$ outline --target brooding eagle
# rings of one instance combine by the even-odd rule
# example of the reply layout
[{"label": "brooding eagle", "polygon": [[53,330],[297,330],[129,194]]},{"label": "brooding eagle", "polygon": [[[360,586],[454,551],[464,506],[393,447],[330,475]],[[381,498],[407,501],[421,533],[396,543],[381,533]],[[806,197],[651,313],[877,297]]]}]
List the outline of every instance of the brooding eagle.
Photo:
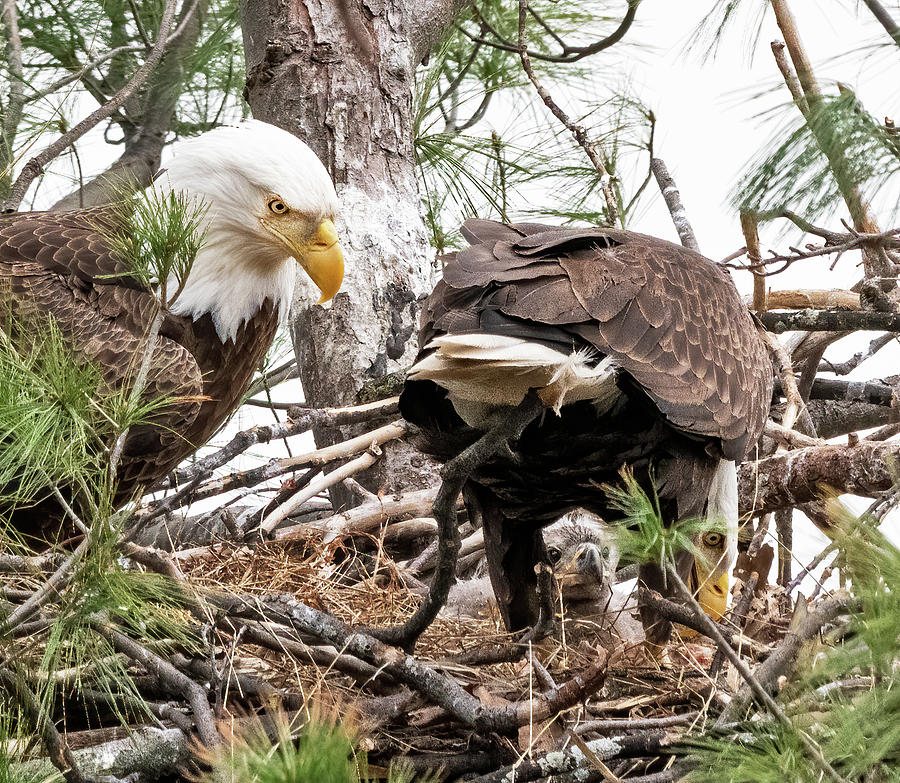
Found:
[{"label": "brooding eagle", "polygon": [[[614,523],[619,515],[602,487],[618,481],[621,467],[630,466],[646,492],[658,491],[663,516],[669,521],[707,514],[728,521],[727,555],[705,566],[684,554],[678,566],[687,581],[693,569],[696,588],[705,585],[719,596],[701,595],[710,608],[725,601],[723,585],[737,545],[737,493],[735,465],[761,434],[771,401],[773,374],[765,345],[727,274],[709,260],[682,247],[638,233],[600,228],[561,228],[535,224],[506,225],[474,219],[462,227],[470,247],[447,257],[443,277],[423,307],[418,354],[401,397],[402,414],[421,429],[425,448],[445,458],[454,456],[492,425],[500,413],[519,404],[535,389],[545,409],[505,450],[471,473],[463,492],[471,514],[483,523],[489,571],[504,621],[511,630],[527,627],[537,619],[535,563],[544,556],[539,529],[578,505]],[[642,609],[650,640],[662,641],[669,635],[669,626]],[[664,589],[659,570],[645,565],[640,577],[654,589]]]},{"label": "brooding eagle", "polygon": [[[343,258],[333,223],[339,206],[334,187],[323,165],[305,144],[284,130],[258,121],[247,121],[238,126],[218,128],[180,146],[153,184],[159,192],[179,192],[204,209],[201,229],[206,235],[181,292],[163,319],[144,397],[170,401],[150,425],[135,426],[129,433],[120,464],[117,499],[127,499],[138,484],[151,486],[207,440],[239,403],[288,309],[294,286],[296,261],[319,288],[324,302],[335,295],[343,277]],[[148,286],[135,278],[110,243],[121,211],[103,207],[73,211],[19,213],[0,218],[0,303],[15,317],[51,317],[77,357],[97,363],[105,383],[116,390],[133,382],[137,355],[145,350],[145,338],[156,311],[155,296]],[[16,511],[15,525],[31,535],[50,522],[45,505]]]}]

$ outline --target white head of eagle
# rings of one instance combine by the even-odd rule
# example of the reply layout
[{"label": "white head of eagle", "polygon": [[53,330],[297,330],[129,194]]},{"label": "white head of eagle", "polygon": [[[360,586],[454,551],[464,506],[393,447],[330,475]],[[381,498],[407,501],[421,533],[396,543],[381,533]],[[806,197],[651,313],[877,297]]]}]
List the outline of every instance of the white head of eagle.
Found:
[{"label": "white head of eagle", "polygon": [[296,260],[322,292],[321,303],[334,297],[343,278],[343,259],[334,224],[339,208],[335,189],[324,166],[309,147],[287,131],[260,121],[248,120],[236,126],[219,127],[179,146],[153,186],[194,196],[205,209],[205,239],[191,269],[184,289],[172,307],[172,313],[197,319],[210,312],[220,340],[234,339],[241,325],[253,317],[267,298],[272,300],[282,318],[286,315],[294,286],[295,266],[289,259]]}]

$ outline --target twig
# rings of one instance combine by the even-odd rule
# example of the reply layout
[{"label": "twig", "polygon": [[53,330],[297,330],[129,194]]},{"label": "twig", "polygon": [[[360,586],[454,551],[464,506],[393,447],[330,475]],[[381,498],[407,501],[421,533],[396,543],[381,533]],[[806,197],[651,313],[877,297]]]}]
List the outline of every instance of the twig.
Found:
[{"label": "twig", "polygon": [[[811,611],[807,610],[805,601],[798,600],[790,628],[784,638],[766,660],[756,671],[755,682],[762,689],[773,688],[780,677],[789,674],[797,663],[798,655],[803,644],[817,636],[823,626],[839,615],[857,609],[858,602],[845,596],[839,596],[834,598],[823,600]],[[749,688],[744,688],[734,696],[729,704],[716,721],[716,726],[723,726],[741,718],[753,696]]]},{"label": "twig", "polygon": [[788,61],[785,51],[785,45],[783,41],[776,40],[771,42],[771,48],[776,64],[780,71],[794,101],[804,118],[809,117],[809,107],[801,85],[792,67]]},{"label": "twig", "polygon": [[42,172],[45,166],[64,150],[126,103],[129,98],[141,87],[155,68],[169,43],[168,35],[175,11],[177,0],[166,0],[155,43],[143,64],[126,84],[105,104],[93,112],[28,161],[10,189],[8,197],[0,205],[0,212],[13,212],[17,209],[30,185]]},{"label": "twig", "polygon": [[699,253],[700,248],[685,209],[682,203],[679,191],[663,160],[659,158],[653,157],[650,162],[650,167],[655,177],[679,237],[682,245],[687,248]]},{"label": "twig", "polygon": [[175,695],[186,697],[191,706],[198,734],[202,743],[209,748],[221,743],[221,738],[216,728],[214,716],[208,702],[206,693],[200,686],[167,661],[137,642],[116,630],[112,626],[98,618],[91,622],[92,629],[107,640],[118,651],[144,666],[158,681],[164,688]]},{"label": "twig", "polygon": [[[696,617],[695,613],[688,607],[665,598],[656,591],[644,586],[639,586],[639,593],[641,604],[651,608],[666,619],[692,629],[715,640],[708,632],[708,626]],[[748,651],[756,658],[764,658],[769,652],[767,647],[743,635],[729,633],[726,638],[730,646]]]},{"label": "twig", "polygon": [[[235,435],[230,442],[216,452],[176,471],[174,476],[174,486],[194,480],[198,475],[208,475],[254,445],[306,432],[316,427],[351,424],[396,414],[398,410],[398,396],[362,405],[339,408],[310,409],[297,407],[290,412],[288,422],[280,425],[258,426]],[[173,484],[166,481],[156,489],[171,488]]]},{"label": "twig", "polygon": [[629,730],[654,729],[693,723],[700,715],[699,710],[686,713],[655,718],[629,718],[586,721],[577,725],[574,730],[576,734],[583,734],[591,732],[603,732]]},{"label": "twig", "polygon": [[66,583],[74,566],[90,546],[90,537],[85,537],[73,552],[29,599],[19,606],[5,619],[0,620],[0,633],[7,634],[28,618],[48,600],[53,596],[57,589]]},{"label": "twig", "polygon": [[827,557],[837,549],[837,545],[833,542],[830,542],[819,554],[795,576],[787,586],[785,591],[789,595],[799,586],[803,579],[822,563]]},{"label": "twig", "polygon": [[147,49],[151,49],[152,45],[145,29],[138,9],[134,0],[128,0],[139,35],[144,44]]},{"label": "twig", "polygon": [[[619,221],[618,208],[611,184],[611,178],[604,162],[589,139],[584,128],[572,122],[567,115],[559,106],[537,78],[531,65],[526,36],[526,21],[528,10],[528,0],[519,0],[518,48],[519,56],[526,74],[544,103],[555,117],[567,128],[584,151],[600,176],[600,183],[606,204],[608,225],[614,225]],[[632,13],[637,4],[633,0],[629,0],[629,13]]]},{"label": "twig", "polygon": [[[557,55],[544,53],[526,49],[526,54],[531,58],[557,63],[572,63],[597,53],[612,46],[622,39],[633,23],[640,0],[627,0],[628,7],[621,23],[613,33],[600,40],[588,45],[582,46],[562,45],[562,53]],[[521,40],[518,46],[513,42],[506,39],[476,11],[476,15],[483,29],[491,33],[493,40],[474,35],[460,25],[456,27],[463,35],[473,42],[516,53],[522,53],[522,47]]]},{"label": "twig", "polygon": [[[243,471],[233,473],[220,479],[216,479],[195,487],[188,495],[191,502],[203,499],[239,488],[250,487],[288,473],[303,469],[321,467],[338,460],[347,458],[371,448],[403,437],[407,432],[407,425],[401,420],[392,423],[350,439],[304,454],[293,457],[272,460],[258,467]],[[152,516],[156,516],[156,507],[153,507]],[[167,503],[167,498],[159,503]]]},{"label": "twig", "polygon": [[778,584],[786,589],[791,579],[791,566],[793,539],[793,530],[792,526],[793,516],[793,509],[784,508],[776,510],[774,517],[777,541],[778,559]]},{"label": "twig", "polygon": [[805,409],[805,404],[799,391],[796,378],[790,358],[784,346],[778,338],[771,334],[763,332],[763,336],[771,352],[776,360],[781,381],[782,392],[786,398],[787,403],[782,418],[781,426],[790,431],[800,415]]},{"label": "twig", "polygon": [[877,0],[862,0],[873,15],[897,45],[900,46],[900,28],[881,3]]},{"label": "twig", "polygon": [[372,466],[382,454],[379,447],[373,444],[368,451],[337,469],[320,477],[280,506],[269,513],[259,526],[259,532],[266,534],[271,533],[277,525],[298,509],[308,500],[323,491],[343,481],[349,477]]},{"label": "twig", "polygon": [[[740,215],[740,221],[749,260],[753,264],[757,264],[761,259],[757,220],[756,215],[748,211],[741,210]],[[757,272],[752,272],[753,278],[753,310],[759,312],[767,309],[765,278]]]},{"label": "twig", "polygon": [[[725,268],[754,271],[761,276],[766,277],[779,274],[797,261],[835,254],[840,258],[843,253],[859,248],[875,248],[893,247],[900,229],[895,228],[883,232],[875,231],[869,233],[859,232],[855,235],[850,235],[840,244],[828,244],[803,251],[791,247],[792,253],[783,255],[774,254],[755,263],[733,263],[733,259],[742,256],[743,251],[718,263]],[[781,265],[773,270],[767,268],[776,264]]]},{"label": "twig", "polygon": [[[144,391],[157,347],[157,340],[165,315],[166,311],[162,303],[157,303],[153,320],[147,333],[142,351],[142,357],[134,383],[129,395],[129,409],[135,405]],[[109,475],[112,485],[116,482],[118,466],[130,428],[126,427],[117,437],[111,452],[109,460]],[[161,300],[165,302],[165,289],[163,285]]]},{"label": "twig", "polygon": [[270,386],[275,386],[285,381],[299,377],[299,371],[295,357],[287,361],[263,374],[252,383],[245,393],[245,397],[251,397]]},{"label": "twig", "polygon": [[437,563],[428,595],[424,598],[412,617],[401,625],[382,629],[368,629],[371,634],[382,641],[400,646],[410,652],[419,637],[433,620],[444,605],[450,588],[455,579],[457,556],[461,546],[456,509],[457,501],[464,484],[474,470],[492,456],[509,441],[518,438],[522,431],[545,407],[536,393],[529,393],[520,405],[505,415],[499,423],[483,435],[473,444],[445,464],[441,472],[442,482],[434,502],[432,515],[439,525]]},{"label": "twig", "polygon": [[893,333],[887,333],[872,340],[866,350],[858,352],[848,359],[838,364],[825,359],[820,362],[818,372],[829,372],[838,375],[846,375],[853,371],[885,347],[897,339],[897,335]]}]

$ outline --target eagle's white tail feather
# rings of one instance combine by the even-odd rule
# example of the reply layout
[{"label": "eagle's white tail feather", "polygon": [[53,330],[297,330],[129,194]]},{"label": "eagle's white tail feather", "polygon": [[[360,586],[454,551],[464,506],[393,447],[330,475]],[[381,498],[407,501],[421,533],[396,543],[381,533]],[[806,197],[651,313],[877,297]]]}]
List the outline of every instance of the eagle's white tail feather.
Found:
[{"label": "eagle's white tail feather", "polygon": [[619,394],[614,378],[617,367],[609,357],[594,365],[591,361],[592,352],[587,350],[565,353],[540,344],[508,336],[481,334],[461,334],[438,336],[426,347],[433,350],[409,370],[409,378],[415,380],[431,380],[447,389],[461,416],[475,427],[474,419],[483,420],[481,413],[476,415],[473,403],[479,408],[519,405],[530,389],[536,389],[546,405],[558,413],[563,405],[582,400],[591,400],[604,409],[608,408]]}]

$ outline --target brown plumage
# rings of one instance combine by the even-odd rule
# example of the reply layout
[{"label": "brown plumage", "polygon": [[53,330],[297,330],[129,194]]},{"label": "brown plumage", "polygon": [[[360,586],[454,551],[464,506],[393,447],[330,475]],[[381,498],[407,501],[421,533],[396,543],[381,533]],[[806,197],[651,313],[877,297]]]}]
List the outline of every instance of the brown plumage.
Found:
[{"label": "brown plumage", "polygon": [[[115,228],[116,210],[103,207],[62,213],[23,213],[0,217],[0,300],[7,310],[22,318],[52,316],[62,335],[77,355],[96,363],[110,389],[133,381],[135,362],[155,314],[154,294],[129,275],[127,268],[110,249],[108,237]],[[117,497],[126,500],[137,484],[153,484],[206,441],[236,406],[274,338],[279,319],[271,300],[267,299],[257,313],[239,329],[235,340],[220,341],[209,313],[197,320],[167,313],[161,326],[144,397],[173,401],[156,414],[161,426],[139,425],[130,432],[123,451]]]},{"label": "brown plumage", "polygon": [[[630,465],[647,491],[654,483],[668,519],[684,518],[731,505],[718,470],[723,461],[740,460],[762,433],[772,395],[773,373],[763,341],[728,276],[709,260],[680,246],[637,233],[602,228],[560,228],[534,224],[503,225],[481,220],[466,222],[462,232],[472,246],[446,258],[444,275],[424,307],[419,338],[421,351],[401,398],[401,412],[421,428],[423,447],[446,458],[458,452],[488,426],[498,406],[515,404],[532,385],[550,410],[529,426],[507,452],[475,471],[464,491],[471,512],[483,521],[491,576],[506,623],[514,629],[535,621],[534,563],[543,553],[538,530],[569,509],[580,505],[610,521],[617,517],[600,485],[617,481],[621,466]],[[660,588],[659,574],[644,568],[645,581]]]},{"label": "brown plumage", "polygon": [[[328,173],[307,146],[283,130],[252,120],[238,126],[219,128],[183,145],[155,182],[156,191],[181,193],[190,203],[203,205],[200,230],[205,237],[184,285],[164,316],[142,396],[146,401],[166,401],[145,423],[130,428],[119,463],[115,503],[126,501],[139,486],[149,488],[206,441],[238,405],[271,344],[293,290],[295,259],[329,299],[338,289],[344,268],[333,224],[338,202]],[[135,278],[113,248],[112,234],[122,230],[120,205],[57,213],[23,213],[0,217],[0,312],[31,329],[51,319],[78,360],[95,364],[109,389],[130,389],[146,351],[146,339],[157,310],[156,292]],[[12,524],[32,538],[58,531],[62,515],[48,491],[36,506],[15,509]],[[156,198],[151,191],[138,198]]]}]

